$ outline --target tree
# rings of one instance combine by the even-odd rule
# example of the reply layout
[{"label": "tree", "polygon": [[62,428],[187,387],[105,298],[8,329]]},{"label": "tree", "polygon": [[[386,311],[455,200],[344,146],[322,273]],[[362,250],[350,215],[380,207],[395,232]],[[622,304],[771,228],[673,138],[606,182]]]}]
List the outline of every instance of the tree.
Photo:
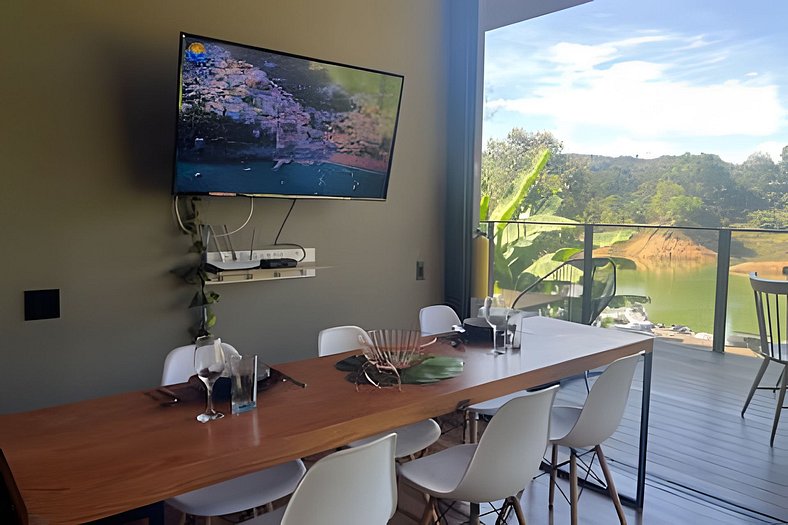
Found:
[{"label": "tree", "polygon": [[[543,131],[532,133],[519,128],[513,128],[504,140],[490,139],[482,155],[481,178],[481,195],[488,195],[493,208],[513,195],[518,185],[518,176],[531,168],[537,155],[546,148],[552,157],[560,152],[563,146],[550,132]],[[550,176],[549,166],[540,174],[543,180]]]},{"label": "tree", "polygon": [[691,222],[692,218],[703,206],[703,202],[700,198],[686,195],[683,187],[676,183],[668,180],[662,180],[657,183],[655,194],[651,198],[647,207],[647,220],[654,223],[665,224],[674,224]]}]

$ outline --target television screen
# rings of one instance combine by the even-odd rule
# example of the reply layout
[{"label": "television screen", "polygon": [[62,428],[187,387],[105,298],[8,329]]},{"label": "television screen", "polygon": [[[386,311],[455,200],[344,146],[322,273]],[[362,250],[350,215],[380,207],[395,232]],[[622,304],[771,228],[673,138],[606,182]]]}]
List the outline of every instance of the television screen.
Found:
[{"label": "television screen", "polygon": [[343,198],[382,200],[386,198],[403,83],[401,75],[344,65],[188,34],[181,34],[178,106],[173,194],[194,194]]}]

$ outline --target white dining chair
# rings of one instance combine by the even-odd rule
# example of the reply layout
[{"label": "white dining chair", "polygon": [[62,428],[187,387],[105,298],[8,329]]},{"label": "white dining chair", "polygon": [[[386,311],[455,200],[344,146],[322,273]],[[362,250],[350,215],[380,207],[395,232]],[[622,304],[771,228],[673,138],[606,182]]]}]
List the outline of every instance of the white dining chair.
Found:
[{"label": "white dining chair", "polygon": [[[619,425],[627,404],[631,384],[639,359],[643,354],[641,353],[619,359],[610,364],[593,384],[583,406],[554,406],[551,412],[550,425],[551,463],[550,474],[549,507],[553,507],[557,472],[559,467],[569,463],[570,467],[570,488],[571,524],[576,525],[578,521],[578,483],[577,466],[578,450],[593,448],[603,472],[609,493],[613,501],[621,524],[626,525],[626,520],[614,482],[600,444],[608,439],[615,431]],[[558,465],[558,446],[569,447],[571,459]]]},{"label": "white dining chair", "polygon": [[[777,393],[777,399],[769,446],[773,447],[776,433],[788,386],[788,281],[769,280],[759,277],[754,271],[749,276],[755,299],[756,313],[759,329],[759,343],[756,352],[763,360],[753,382],[741,412],[742,419],[757,389],[770,390]],[[781,373],[777,384],[773,386],[761,386],[761,382],[768,367],[773,364],[781,368]]]},{"label": "white dining chair", "polygon": [[[293,493],[306,470],[302,460],[295,460],[216,484],[175,496],[166,500],[167,504],[180,511],[183,515],[202,516],[206,518],[206,523],[210,523],[210,517],[235,513],[257,508]],[[162,376],[162,386],[186,382],[194,373],[194,354],[195,344],[175,348],[166,356]],[[239,354],[232,346],[223,342],[222,346],[226,359],[229,354]]]},{"label": "white dining chair", "polygon": [[[452,326],[462,324],[454,310],[445,305],[432,305],[421,309],[419,315],[421,335],[429,335],[439,333],[444,333],[452,331]],[[465,414],[468,430],[467,442],[475,443],[478,436],[478,421],[482,416],[492,417],[505,403],[514,398],[527,394],[527,390],[523,390],[466,407]]]},{"label": "white dining chair", "polygon": [[[395,454],[395,458],[403,458],[412,456],[426,449],[440,438],[441,430],[437,422],[432,419],[428,419],[411,424],[399,427],[389,431],[397,434],[397,446]],[[318,336],[318,356],[323,357],[334,355],[339,353],[361,349],[362,345],[359,338],[372,344],[367,331],[357,326],[347,325],[323,329]],[[349,443],[348,446],[355,447],[371,442],[389,433],[385,432]]]},{"label": "white dining chair", "polygon": [[396,447],[396,435],[391,433],[362,446],[341,450],[321,459],[310,468],[293,494],[287,506],[246,521],[243,525],[386,525],[396,511],[397,495],[394,460],[394,451]]},{"label": "white dining chair", "polygon": [[454,325],[461,326],[462,322],[452,308],[446,305],[431,305],[421,309],[419,313],[419,318],[421,334],[425,336],[449,332],[451,332]]},{"label": "white dining chair", "polygon": [[[165,359],[162,371],[161,385],[170,385],[187,382],[191,376],[195,375],[194,364],[194,357],[195,345],[191,344],[178,347],[169,352]],[[222,375],[229,378],[229,359],[231,355],[239,355],[238,351],[230,344],[222,342],[222,347],[227,365]]]},{"label": "white dining chair", "polygon": [[548,441],[550,411],[558,385],[512,399],[503,406],[489,424],[478,444],[461,444],[399,466],[399,474],[403,480],[428,496],[421,523],[425,525],[439,512],[437,501],[442,499],[468,502],[472,504],[472,513],[478,513],[478,503],[504,500],[504,507],[513,507],[520,525],[526,524],[519,500],[520,494],[538,472]]}]

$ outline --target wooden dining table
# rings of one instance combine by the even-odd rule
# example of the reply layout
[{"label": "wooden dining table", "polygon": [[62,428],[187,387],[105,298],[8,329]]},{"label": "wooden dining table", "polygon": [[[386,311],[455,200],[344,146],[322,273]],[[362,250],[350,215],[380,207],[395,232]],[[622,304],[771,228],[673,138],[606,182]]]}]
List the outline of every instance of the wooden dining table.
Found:
[{"label": "wooden dining table", "polygon": [[[609,363],[620,357],[646,352],[649,372],[653,339],[647,336],[585,326],[542,317],[525,319],[522,349],[502,355],[492,355],[489,345],[450,345],[439,340],[424,349],[429,354],[455,356],[465,361],[462,375],[432,384],[382,388],[351,383],[335,366],[338,360],[351,354],[295,361],[276,366],[280,371],[308,385],[304,389],[289,381],[279,382],[259,394],[257,410],[230,416],[228,404],[219,402],[216,407],[228,416],[202,425],[194,419],[204,406],[199,400],[162,406],[147,389],[26,412],[0,416],[0,446],[6,461],[5,479],[15,484],[31,523],[63,524],[88,522],[159,502],[167,498],[291,460],[337,448],[352,441],[427,418],[454,412],[458,406],[484,401],[512,392],[554,382]],[[645,425],[647,429],[647,400],[644,383]],[[645,442],[641,437],[642,459],[645,468]]]}]

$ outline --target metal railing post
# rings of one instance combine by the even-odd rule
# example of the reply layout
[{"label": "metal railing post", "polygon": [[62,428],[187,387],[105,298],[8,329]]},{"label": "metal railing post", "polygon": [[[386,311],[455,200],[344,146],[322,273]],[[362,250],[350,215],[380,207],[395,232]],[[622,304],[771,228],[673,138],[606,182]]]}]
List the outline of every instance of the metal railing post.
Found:
[{"label": "metal railing post", "polygon": [[587,223],[584,227],[583,284],[582,305],[581,317],[583,324],[587,324],[591,321],[590,316],[591,316],[593,293],[592,295],[593,277],[593,244],[594,226]]},{"label": "metal railing post", "polygon": [[723,353],[725,345],[725,339],[729,276],[730,266],[731,236],[731,230],[727,229],[719,229],[715,302],[713,330],[713,351]]},{"label": "metal railing post", "polygon": [[490,221],[487,225],[487,234],[489,243],[488,260],[488,286],[487,295],[491,297],[493,296],[494,288],[494,263],[495,245],[496,241],[495,236],[495,223]]}]

